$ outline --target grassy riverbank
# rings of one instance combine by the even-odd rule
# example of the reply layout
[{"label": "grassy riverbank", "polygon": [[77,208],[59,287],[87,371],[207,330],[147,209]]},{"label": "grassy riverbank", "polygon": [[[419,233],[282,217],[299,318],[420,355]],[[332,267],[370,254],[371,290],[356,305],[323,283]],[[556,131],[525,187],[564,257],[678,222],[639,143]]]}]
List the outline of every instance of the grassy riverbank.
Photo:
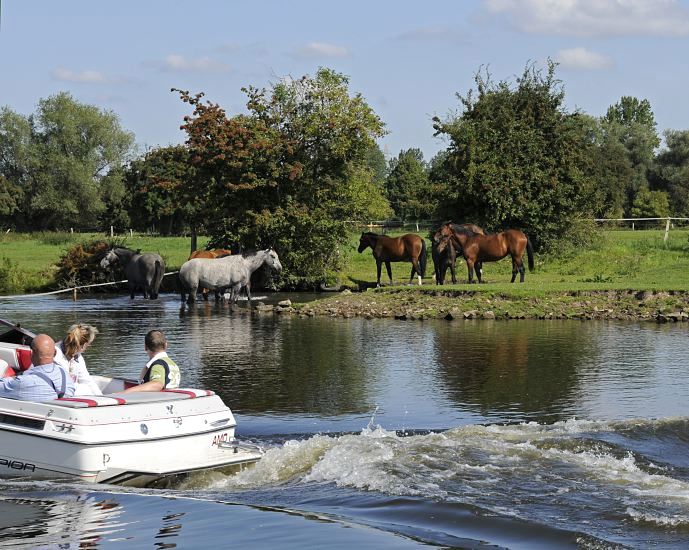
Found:
[{"label": "grassy riverbank", "polygon": [[[422,288],[404,286],[408,281],[410,264],[393,264],[394,286],[377,292],[327,298],[323,307],[314,308],[314,312],[329,314],[324,308],[332,308],[333,299],[341,300],[343,314],[369,315],[408,316],[416,314],[392,306],[419,302],[418,310],[428,310],[428,316],[444,316],[453,306],[463,313],[492,311],[494,315],[540,317],[546,315],[561,316],[590,307],[593,316],[603,316],[603,311],[614,310],[609,315],[624,318],[634,312],[634,316],[653,317],[660,312],[684,311],[684,304],[677,301],[689,288],[689,230],[672,230],[666,243],[662,229],[641,231],[599,231],[591,249],[573,249],[555,256],[536,255],[536,269],[534,273],[527,272],[525,284],[510,284],[511,266],[510,259],[484,264],[484,285],[466,285],[466,265],[460,260],[457,267],[458,284],[436,287],[432,280],[433,267],[430,258]],[[38,291],[50,286],[55,269],[54,264],[65,251],[75,243],[103,236],[95,234],[37,233],[29,235],[6,234],[0,237],[0,292],[7,294]],[[353,290],[373,286],[376,280],[375,262],[369,249],[357,254],[358,233],[352,233],[349,244],[344,247],[345,267],[337,276],[338,283]],[[123,241],[126,246],[159,253],[165,258],[169,270],[175,270],[187,259],[190,240],[186,237],[155,237],[137,234]],[[642,296],[644,306],[622,307],[627,296]],[[380,307],[366,313],[362,305],[373,296]],[[383,268],[383,283],[387,285],[387,276]],[[203,246],[208,240],[201,238],[198,246]],[[352,302],[350,308],[342,300]],[[516,309],[518,302],[525,305]]]}]

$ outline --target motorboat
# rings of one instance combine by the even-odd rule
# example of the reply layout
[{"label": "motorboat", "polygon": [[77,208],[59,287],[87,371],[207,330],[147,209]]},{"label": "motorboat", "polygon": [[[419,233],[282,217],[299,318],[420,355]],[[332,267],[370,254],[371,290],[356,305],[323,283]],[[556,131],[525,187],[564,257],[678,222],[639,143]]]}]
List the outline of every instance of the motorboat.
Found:
[{"label": "motorboat", "polygon": [[[118,393],[137,382],[125,379],[93,376],[102,391],[103,396],[82,396],[58,399],[42,403],[0,398],[0,477],[32,479],[69,479],[92,483],[109,483],[133,486],[148,486],[170,477],[211,469],[238,470],[258,461],[263,456],[263,450],[255,445],[237,440],[235,436],[236,421],[231,411],[212,390],[184,388],[154,392]],[[8,369],[4,375],[19,374],[31,366],[29,342],[35,335],[22,327],[1,320],[10,330],[0,335],[0,370]]]}]

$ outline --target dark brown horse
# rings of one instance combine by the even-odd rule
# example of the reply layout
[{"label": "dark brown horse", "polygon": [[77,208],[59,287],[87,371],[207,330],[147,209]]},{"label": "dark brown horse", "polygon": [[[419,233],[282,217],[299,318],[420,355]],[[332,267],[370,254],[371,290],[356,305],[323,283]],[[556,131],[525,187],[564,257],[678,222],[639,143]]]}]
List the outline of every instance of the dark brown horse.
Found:
[{"label": "dark brown horse", "polygon": [[[515,282],[516,274],[520,273],[520,282],[524,282],[525,271],[522,260],[525,249],[528,255],[528,263],[530,272],[534,270],[533,249],[529,239],[521,230],[511,229],[491,235],[475,235],[471,236],[462,231],[457,232],[452,229],[451,224],[441,226],[442,239],[437,249],[441,252],[446,247],[449,240],[461,247],[468,269],[469,283],[473,283],[474,267],[478,262],[491,261],[497,261],[505,257],[509,254],[512,259],[512,275],[511,282]],[[480,284],[481,281],[481,272],[477,270],[477,277]]]},{"label": "dark brown horse", "polygon": [[[456,224],[452,222],[446,222],[432,235],[432,258],[434,263],[435,271],[436,284],[440,285],[444,285],[445,275],[448,267],[450,267],[453,285],[457,283],[455,266],[457,254],[462,254],[462,250],[453,245],[449,246],[452,242],[450,241],[447,247],[440,252],[437,248],[443,238],[442,229],[444,225],[449,225],[453,231],[464,232],[468,235],[485,234],[484,230],[480,227],[472,223]],[[476,271],[482,276],[482,264],[478,261],[475,266]]]},{"label": "dark brown horse", "polygon": [[423,284],[421,278],[425,276],[426,260],[426,246],[423,238],[415,234],[406,234],[399,237],[390,237],[369,232],[365,232],[361,234],[358,250],[359,254],[369,246],[372,250],[377,266],[377,286],[380,286],[381,272],[382,263],[385,263],[390,282],[393,283],[390,262],[412,262],[412,268],[410,276],[410,285],[413,279],[414,273],[417,273],[419,285]]}]

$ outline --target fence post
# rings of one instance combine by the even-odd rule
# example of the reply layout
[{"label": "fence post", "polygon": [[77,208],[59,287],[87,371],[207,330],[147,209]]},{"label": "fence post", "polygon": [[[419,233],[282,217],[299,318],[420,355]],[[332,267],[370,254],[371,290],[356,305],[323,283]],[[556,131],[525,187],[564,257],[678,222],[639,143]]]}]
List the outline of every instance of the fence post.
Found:
[{"label": "fence post", "polygon": [[110,237],[112,238],[114,235],[114,228],[111,224],[110,229]]},{"label": "fence post", "polygon": [[664,237],[664,242],[667,242],[669,235],[670,223],[670,219],[668,216],[666,223],[666,225]]}]

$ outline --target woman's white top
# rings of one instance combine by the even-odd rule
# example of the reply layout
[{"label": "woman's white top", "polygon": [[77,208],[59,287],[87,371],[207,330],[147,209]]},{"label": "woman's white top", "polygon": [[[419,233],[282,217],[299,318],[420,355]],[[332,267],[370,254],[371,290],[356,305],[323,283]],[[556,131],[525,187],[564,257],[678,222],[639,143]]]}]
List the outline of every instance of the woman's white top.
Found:
[{"label": "woman's white top", "polygon": [[102,395],[102,392],[90,375],[86,367],[85,361],[82,354],[78,354],[71,359],[67,359],[62,350],[62,342],[56,343],[56,354],[54,359],[54,363],[64,369],[76,385],[75,396],[86,395]]}]

